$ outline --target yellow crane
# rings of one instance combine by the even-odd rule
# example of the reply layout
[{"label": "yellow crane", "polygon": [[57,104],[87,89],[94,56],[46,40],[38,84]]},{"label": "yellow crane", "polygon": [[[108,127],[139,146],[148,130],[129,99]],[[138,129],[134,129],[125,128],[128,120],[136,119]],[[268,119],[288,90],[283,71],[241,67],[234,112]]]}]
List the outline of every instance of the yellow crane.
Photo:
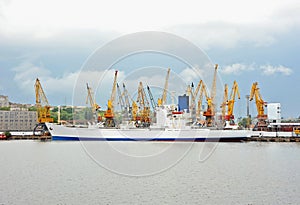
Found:
[{"label": "yellow crane", "polygon": [[209,127],[213,126],[213,122],[215,114],[215,106],[216,88],[216,84],[217,74],[218,64],[216,64],[215,67],[213,79],[211,91],[210,96],[211,97],[207,98],[207,109],[203,114],[206,118],[206,123],[208,127]]},{"label": "yellow crane", "polygon": [[266,106],[266,102],[263,100],[258,87],[258,83],[256,81],[252,86],[249,100],[252,101],[255,96],[255,101],[257,109],[258,114],[257,116],[258,122],[254,129],[263,130],[267,129],[267,125],[266,120],[267,120],[267,116],[264,111],[264,107]]},{"label": "yellow crane", "polygon": [[[124,104],[125,116],[126,120],[130,120],[136,121],[137,114],[138,110],[138,107],[135,101],[133,100],[128,91],[126,88],[125,83],[123,83],[123,91],[122,95],[124,98]],[[130,103],[131,100],[131,105]]]},{"label": "yellow crane", "polygon": [[162,96],[162,98],[158,98],[158,106],[162,106],[165,105],[165,104],[167,100],[168,83],[170,72],[170,68],[168,68],[166,77],[165,82],[164,88]]},{"label": "yellow crane", "polygon": [[221,107],[222,111],[222,120],[225,121],[226,112],[226,108],[228,101],[228,86],[229,85],[225,84],[224,91],[223,101],[220,107]]},{"label": "yellow crane", "polygon": [[200,117],[201,109],[202,107],[203,93],[206,99],[207,101],[209,97],[206,89],[206,86],[203,82],[200,89],[200,94],[198,100],[196,114],[196,118],[199,119]]},{"label": "yellow crane", "polygon": [[258,114],[257,117],[259,119],[267,119],[267,115],[264,112],[264,108],[266,105],[265,101],[263,100],[258,87],[258,83],[256,81],[252,86],[249,100],[252,101],[255,96],[255,101],[257,109]]},{"label": "yellow crane", "polygon": [[136,102],[140,103],[139,104],[140,111],[140,115],[137,120],[141,122],[141,123],[142,124],[137,126],[144,127],[149,127],[150,125],[151,120],[150,117],[150,107],[149,102],[145,93],[145,91],[142,82],[139,83],[138,92],[138,96]]},{"label": "yellow crane", "polygon": [[91,87],[90,87],[87,82],[87,85],[86,83],[87,88],[88,96],[87,94],[86,104],[90,103],[91,109],[92,107],[92,112],[94,116],[96,122],[100,122],[102,120],[100,114],[98,117],[97,112],[101,107],[96,103],[96,102],[94,98],[93,92]]},{"label": "yellow crane", "polygon": [[192,92],[192,102],[194,102],[200,90],[204,83],[202,80],[200,80],[194,92],[193,94]]},{"label": "yellow crane", "polygon": [[132,101],[132,121],[137,121],[138,119],[138,115],[137,117],[138,113],[138,106],[136,102],[134,101]]},{"label": "yellow crane", "polygon": [[48,122],[52,123],[53,122],[53,118],[50,117],[50,108],[47,97],[46,96],[43,89],[39,79],[37,77],[35,84],[36,105],[37,109],[38,117],[37,121],[39,122],[37,123],[44,123]]},{"label": "yellow crane", "polygon": [[231,90],[231,92],[230,97],[227,103],[227,107],[228,111],[227,112],[227,116],[224,118],[229,121],[234,119],[233,110],[234,110],[234,106],[236,95],[238,96],[238,99],[240,99],[240,94],[237,82],[235,81],[234,80],[233,86]]},{"label": "yellow crane", "polygon": [[105,126],[108,127],[115,127],[114,114],[114,103],[116,95],[117,76],[118,72],[119,71],[115,71],[114,79],[113,84],[111,95],[110,99],[108,100],[107,109],[105,113],[104,112],[105,122]]},{"label": "yellow crane", "polygon": [[[200,118],[200,114],[202,105],[203,92],[205,92],[205,96],[207,97],[206,87],[203,81],[204,80],[200,80],[194,92],[192,92],[192,88],[194,87],[193,82],[191,87],[188,87],[188,94],[192,95],[191,96],[191,107],[192,117],[195,121],[195,116],[196,118]],[[196,99],[198,95],[198,94],[200,90],[200,96],[198,102],[197,111],[196,109],[195,102],[196,104]],[[200,106],[199,104],[200,102]],[[196,117],[195,115],[196,113]]]}]

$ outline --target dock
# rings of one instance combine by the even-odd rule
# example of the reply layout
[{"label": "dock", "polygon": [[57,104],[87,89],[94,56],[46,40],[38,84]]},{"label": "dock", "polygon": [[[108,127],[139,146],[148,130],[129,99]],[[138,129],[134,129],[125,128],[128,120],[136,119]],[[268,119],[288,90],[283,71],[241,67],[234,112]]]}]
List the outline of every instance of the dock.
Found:
[{"label": "dock", "polygon": [[16,136],[17,135],[12,135],[9,140],[38,140],[45,141],[49,141],[53,138],[51,136],[47,136],[35,135],[22,135],[24,136],[20,135]]},{"label": "dock", "polygon": [[260,142],[300,142],[300,137],[251,137],[247,139],[247,141]]}]

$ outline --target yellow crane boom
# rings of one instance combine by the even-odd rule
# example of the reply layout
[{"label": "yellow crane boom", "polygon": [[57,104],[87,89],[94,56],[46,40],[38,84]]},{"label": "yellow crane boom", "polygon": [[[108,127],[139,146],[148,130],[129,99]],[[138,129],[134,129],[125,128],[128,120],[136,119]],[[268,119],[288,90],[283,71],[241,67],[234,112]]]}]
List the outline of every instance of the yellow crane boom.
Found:
[{"label": "yellow crane boom", "polygon": [[91,107],[92,107],[93,111],[97,111],[101,108],[96,102],[94,98],[92,88],[90,87],[89,86],[87,82],[86,86],[87,84],[87,90],[88,94],[87,97],[86,104],[90,103]]},{"label": "yellow crane boom", "polygon": [[214,69],[214,73],[212,85],[210,96],[211,97],[207,98],[207,109],[203,114],[206,118],[206,123],[208,127],[211,127],[213,124],[213,122],[215,114],[215,106],[216,88],[216,84],[217,74],[218,64],[216,64]]},{"label": "yellow crane boom", "polygon": [[94,95],[92,89],[88,84],[87,82],[86,86],[87,84],[87,90],[88,96],[87,94],[86,104],[90,103],[91,109],[92,107],[92,112],[94,116],[96,122],[99,121],[97,122],[101,121],[101,117],[99,116],[97,116],[97,111],[101,108],[96,102],[94,98]]},{"label": "yellow crane boom", "polygon": [[199,119],[200,118],[200,114],[202,106],[203,95],[203,93],[207,101],[208,97],[209,99],[205,84],[203,82],[202,85],[200,89],[200,93],[197,105],[196,117]]},{"label": "yellow crane boom", "polygon": [[216,64],[215,67],[214,73],[212,86],[211,91],[211,95],[212,111],[213,116],[215,113],[215,102],[216,92],[216,88],[217,74],[218,64]]},{"label": "yellow crane boom", "polygon": [[203,88],[204,82],[201,80],[200,80],[194,92],[193,94],[192,92],[192,102],[194,102],[198,94],[201,89],[202,86]]},{"label": "yellow crane boom", "polygon": [[233,86],[231,90],[230,99],[229,99],[227,104],[228,110],[226,120],[234,119],[233,110],[234,110],[234,106],[236,95],[238,95],[238,99],[240,99],[240,94],[237,82],[235,81],[234,80]]},{"label": "yellow crane boom", "polygon": [[136,102],[140,103],[139,104],[140,110],[140,120],[142,124],[141,126],[144,127],[149,127],[150,125],[151,120],[150,119],[150,107],[149,102],[146,95],[142,82],[139,83],[138,92],[138,96]]},{"label": "yellow crane boom", "polygon": [[255,96],[255,101],[257,109],[258,115],[256,116],[260,119],[266,119],[267,117],[267,116],[264,112],[265,101],[263,100],[258,87],[258,83],[256,81],[252,86],[250,95],[250,99],[248,100],[252,101]]},{"label": "yellow crane boom", "polygon": [[36,105],[37,109],[38,117],[37,121],[40,123],[51,122],[53,122],[53,118],[50,117],[50,108],[47,97],[46,96],[43,89],[39,79],[37,77],[35,84]]},{"label": "yellow crane boom", "polygon": [[165,82],[164,88],[161,100],[159,97],[158,102],[158,106],[161,106],[165,104],[167,100],[168,83],[170,72],[170,68],[168,68],[166,77]]},{"label": "yellow crane boom", "polygon": [[116,93],[117,77],[118,71],[115,71],[115,73],[114,77],[112,90],[110,99],[108,100],[107,109],[104,115],[105,119],[105,126],[108,127],[115,127],[114,116],[114,104]]},{"label": "yellow crane boom", "polygon": [[123,91],[122,95],[124,98],[124,109],[126,113],[126,116],[124,117],[128,118],[126,120],[132,119],[130,120],[136,121],[136,119],[138,111],[138,107],[136,103],[130,95],[127,89],[126,88],[125,83],[123,83]]},{"label": "yellow crane boom", "polygon": [[221,105],[222,113],[222,120],[225,120],[226,111],[226,107],[228,102],[228,86],[229,85],[225,84],[224,91],[223,101]]}]

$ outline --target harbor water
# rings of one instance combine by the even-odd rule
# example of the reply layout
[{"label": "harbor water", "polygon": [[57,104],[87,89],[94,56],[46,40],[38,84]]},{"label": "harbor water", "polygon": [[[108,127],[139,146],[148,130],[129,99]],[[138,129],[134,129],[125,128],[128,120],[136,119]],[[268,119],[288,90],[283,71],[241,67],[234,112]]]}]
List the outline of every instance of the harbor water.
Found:
[{"label": "harbor water", "polygon": [[[300,143],[292,143],[259,142],[233,143],[194,143],[183,156],[170,166],[158,172],[143,176],[131,176],[127,173],[119,173],[102,165],[95,159],[81,142],[43,142],[29,141],[0,141],[0,204],[147,204],[300,204]],[[144,152],[159,151],[167,149],[172,146],[177,148],[173,150],[187,149],[186,143],[158,142],[110,142],[112,146],[122,152],[126,151],[136,155]],[[95,146],[103,151],[102,158],[108,158],[112,156],[105,156],[104,142],[85,142]],[[210,154],[201,159],[201,151],[205,146],[213,147]],[[125,162],[119,162],[115,159],[111,159],[112,163],[121,163],[123,167],[130,166],[127,170],[135,168]],[[154,167],[161,165],[152,162],[147,166]]]}]

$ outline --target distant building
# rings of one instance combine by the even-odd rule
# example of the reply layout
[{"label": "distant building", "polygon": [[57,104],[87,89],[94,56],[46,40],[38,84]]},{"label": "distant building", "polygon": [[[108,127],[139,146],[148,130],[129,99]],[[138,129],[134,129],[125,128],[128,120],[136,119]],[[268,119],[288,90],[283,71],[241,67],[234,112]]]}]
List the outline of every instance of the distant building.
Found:
[{"label": "distant building", "polygon": [[36,105],[33,104],[28,104],[14,103],[10,102],[10,106],[9,104],[10,108],[10,110],[17,109],[26,109],[29,110],[27,109]]},{"label": "distant building", "polygon": [[267,113],[269,122],[273,123],[277,123],[281,122],[281,104],[279,103],[268,103],[267,106]]},{"label": "distant building", "polygon": [[0,111],[0,131],[32,131],[34,128],[37,122],[37,113],[38,112],[34,111],[14,110],[12,111]]},{"label": "distant building", "polygon": [[9,103],[8,96],[0,95],[0,107],[9,107]]}]

